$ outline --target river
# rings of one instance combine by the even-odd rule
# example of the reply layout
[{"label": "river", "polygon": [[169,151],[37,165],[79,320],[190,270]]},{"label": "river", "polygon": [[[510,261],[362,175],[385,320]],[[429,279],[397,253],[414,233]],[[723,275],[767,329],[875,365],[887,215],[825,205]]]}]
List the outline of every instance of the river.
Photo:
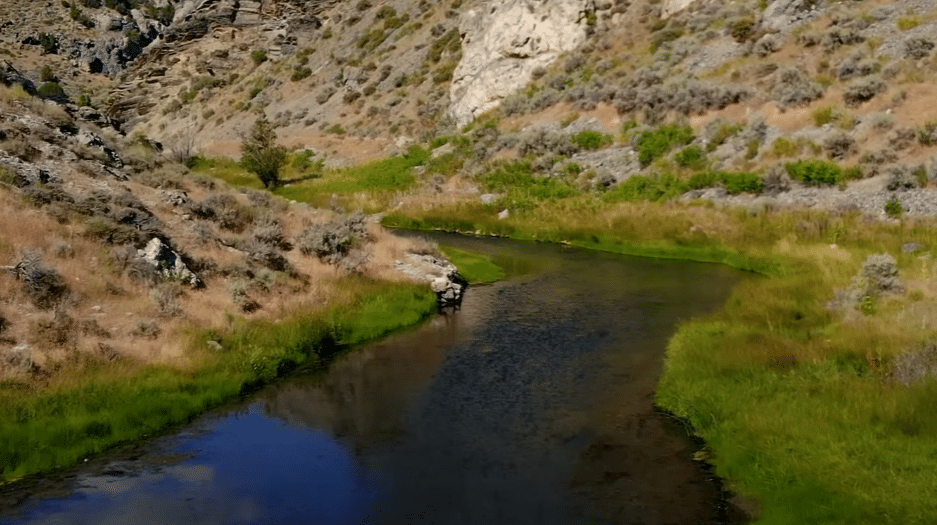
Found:
[{"label": "river", "polygon": [[7,524],[349,524],[698,524],[723,522],[718,485],[692,457],[695,447],[678,425],[653,410],[653,391],[661,371],[666,341],[681,321],[717,309],[742,275],[721,266],[625,257],[552,245],[438,235],[438,241],[489,254],[510,271],[502,282],[470,288],[460,311],[436,317],[420,327],[338,356],[326,372],[301,370],[245,399],[220,408],[171,433],[117,449],[71,470],[17,484],[0,494],[0,523]]}]

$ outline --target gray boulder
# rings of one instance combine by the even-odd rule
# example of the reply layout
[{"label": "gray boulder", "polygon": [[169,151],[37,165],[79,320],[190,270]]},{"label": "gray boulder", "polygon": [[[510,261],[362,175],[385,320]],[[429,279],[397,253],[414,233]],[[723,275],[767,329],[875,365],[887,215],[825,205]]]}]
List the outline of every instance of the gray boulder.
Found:
[{"label": "gray boulder", "polygon": [[143,249],[138,250],[138,257],[155,268],[158,274],[165,279],[177,280],[188,284],[196,288],[202,284],[198,276],[185,265],[180,255],[172,250],[159,239],[154,237]]},{"label": "gray boulder", "polygon": [[443,258],[430,255],[407,253],[405,261],[395,261],[395,268],[403,274],[416,281],[429,283],[431,288],[437,295],[438,304],[443,307],[460,305],[468,282],[460,275],[456,267],[449,261]]}]

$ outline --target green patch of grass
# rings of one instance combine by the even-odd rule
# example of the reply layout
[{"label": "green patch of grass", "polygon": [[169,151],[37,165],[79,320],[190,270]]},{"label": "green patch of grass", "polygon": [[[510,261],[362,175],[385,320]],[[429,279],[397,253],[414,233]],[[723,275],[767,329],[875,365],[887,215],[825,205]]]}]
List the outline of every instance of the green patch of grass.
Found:
[{"label": "green patch of grass", "polygon": [[[171,425],[184,422],[246,390],[270,381],[300,364],[317,365],[323,351],[338,345],[358,344],[414,324],[436,309],[435,295],[424,286],[391,284],[351,278],[341,287],[344,294],[330,310],[300,314],[276,324],[263,321],[239,321],[230,331],[209,333],[199,329],[192,336],[199,366],[188,370],[166,365],[139,368],[124,362],[107,363],[78,358],[67,364],[83,372],[52,385],[24,389],[9,383],[0,383],[0,480],[14,480],[28,474],[68,466],[116,444],[162,431]],[[200,348],[208,338],[220,341],[223,351],[217,352]]]},{"label": "green patch of grass", "polygon": [[328,198],[331,194],[346,195],[362,192],[369,192],[375,194],[383,194],[407,189],[414,183],[415,179],[411,171],[413,167],[424,164],[429,159],[429,151],[419,147],[413,147],[405,155],[368,163],[346,169],[326,171],[318,178],[278,188],[275,193],[286,198],[303,202],[322,203],[323,198]]},{"label": "green patch of grass", "polygon": [[713,187],[720,185],[724,187],[729,194],[750,193],[760,194],[764,186],[762,177],[755,173],[741,172],[719,172],[707,172],[694,174],[687,182],[687,186],[691,189],[699,189]]},{"label": "green patch of grass", "polygon": [[920,19],[914,15],[909,17],[904,17],[898,18],[896,24],[899,30],[903,31],[907,31],[916,27],[920,24]]},{"label": "green patch of grass", "polygon": [[673,148],[681,145],[685,145],[692,141],[694,136],[692,130],[689,126],[682,126],[674,124],[668,124],[662,126],[655,130],[643,132],[639,138],[637,147],[639,161],[642,167],[648,166],[655,160],[663,156]]},{"label": "green patch of grass", "polygon": [[190,168],[192,172],[201,174],[219,179],[235,187],[244,187],[258,189],[263,189],[263,185],[259,179],[254,175],[246,171],[238,162],[228,158],[222,157],[210,157],[197,156],[190,162]]},{"label": "green patch of grass", "polygon": [[827,185],[835,185],[843,180],[843,171],[841,167],[832,162],[820,159],[810,159],[786,163],[784,167],[793,180],[797,180],[805,184],[814,186]]},{"label": "green patch of grass", "polygon": [[441,246],[440,249],[453,264],[459,269],[459,273],[470,283],[487,283],[496,281],[504,277],[505,274],[504,269],[492,261],[489,257],[470,251],[457,248],[450,246]]},{"label": "green patch of grass", "polygon": [[616,186],[605,194],[604,199],[609,202],[624,201],[650,201],[654,202],[669,199],[680,195],[688,191],[688,185],[682,180],[671,173],[658,176],[651,176],[635,175]]},{"label": "green patch of grass", "polygon": [[589,130],[585,130],[573,136],[573,140],[581,149],[592,150],[596,150],[607,146],[611,144],[613,140],[612,136],[597,131]]},{"label": "green patch of grass", "polygon": [[567,181],[560,178],[534,175],[530,162],[510,162],[499,164],[490,172],[482,178],[482,185],[490,191],[506,193],[497,203],[499,207],[507,207],[513,210],[527,210],[535,208],[541,203],[546,201],[569,198],[576,195],[580,192]]},{"label": "green patch of grass", "polygon": [[684,148],[674,156],[674,160],[679,166],[695,170],[703,170],[708,165],[706,154],[700,146],[696,145],[692,145]]}]

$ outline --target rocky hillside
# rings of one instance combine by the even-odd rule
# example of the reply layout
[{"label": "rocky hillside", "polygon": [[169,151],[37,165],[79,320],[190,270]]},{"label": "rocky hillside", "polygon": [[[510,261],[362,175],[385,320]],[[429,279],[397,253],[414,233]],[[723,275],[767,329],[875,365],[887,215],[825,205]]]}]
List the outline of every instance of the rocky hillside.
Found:
[{"label": "rocky hillside", "polygon": [[[937,110],[933,109],[937,12],[932,1],[823,3],[810,0],[740,1],[688,0],[449,0],[362,0],[347,2],[320,0],[70,0],[44,3],[9,0],[0,5],[0,165],[6,223],[0,248],[6,261],[2,332],[13,368],[30,369],[64,348],[84,347],[115,355],[132,346],[162,357],[170,346],[156,335],[183,311],[218,323],[224,311],[278,312],[304,297],[327,297],[339,262],[348,268],[380,276],[400,275],[393,265],[409,251],[432,252],[393,238],[351,216],[281,200],[262,192],[237,192],[212,179],[190,174],[182,164],[196,155],[237,157],[244,132],[262,115],[272,123],[284,146],[309,151],[330,167],[396,155],[412,143],[433,144],[435,165],[414,170],[422,189],[397,200],[415,206],[466,198],[476,201],[487,188],[478,178],[499,162],[519,160],[537,180],[562,180],[581,191],[632,193],[652,187],[662,196],[753,206],[803,205],[863,211],[875,216],[937,212],[930,187],[937,178]],[[324,229],[344,240],[337,257],[317,253]],[[517,203],[494,191],[480,198],[508,215]],[[54,341],[32,340],[39,333],[59,334]],[[346,248],[367,245],[371,251],[353,253]]]}]

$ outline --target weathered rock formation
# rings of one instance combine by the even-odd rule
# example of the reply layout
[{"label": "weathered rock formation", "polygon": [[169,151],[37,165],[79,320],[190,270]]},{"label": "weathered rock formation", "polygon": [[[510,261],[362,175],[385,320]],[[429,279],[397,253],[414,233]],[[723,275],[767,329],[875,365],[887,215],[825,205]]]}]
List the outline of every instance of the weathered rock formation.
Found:
[{"label": "weathered rock formation", "polygon": [[548,66],[562,53],[576,48],[585,39],[590,17],[595,11],[594,0],[509,0],[501,2],[493,2],[462,13],[459,25],[462,38],[463,58],[455,70],[450,95],[451,99],[450,112],[460,126],[472,121],[476,116],[499,105],[501,99],[526,85],[535,69]]},{"label": "weathered rock formation", "polygon": [[405,261],[396,261],[395,266],[398,270],[415,280],[429,283],[432,289],[437,295],[438,302],[441,307],[460,305],[468,282],[460,275],[456,267],[448,260],[430,255],[407,253]]},{"label": "weathered rock formation", "polygon": [[188,268],[184,263],[180,255],[168,247],[158,238],[153,238],[144,249],[138,250],[138,257],[154,267],[163,278],[181,281],[195,287],[199,286],[201,283],[197,275]]}]

